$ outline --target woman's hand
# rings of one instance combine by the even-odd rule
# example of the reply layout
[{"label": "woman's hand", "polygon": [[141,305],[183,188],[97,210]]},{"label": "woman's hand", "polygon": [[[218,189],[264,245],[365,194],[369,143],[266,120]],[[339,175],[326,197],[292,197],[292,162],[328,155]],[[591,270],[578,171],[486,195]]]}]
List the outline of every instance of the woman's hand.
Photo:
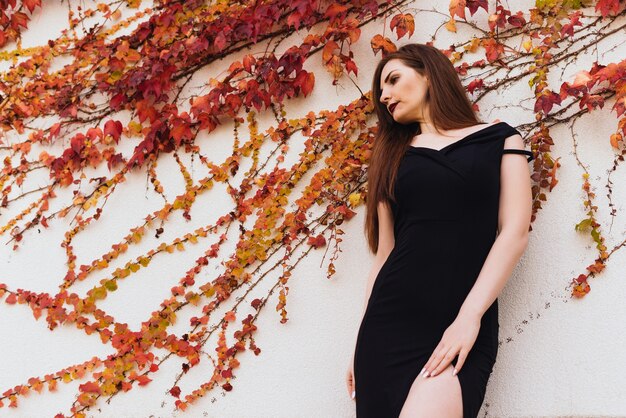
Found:
[{"label": "woman's hand", "polygon": [[354,357],[352,357],[348,368],[346,374],[346,384],[349,396],[353,399],[355,398],[354,392],[355,390],[354,380],[353,375],[354,375],[353,371]]},{"label": "woman's hand", "polygon": [[430,357],[423,369],[424,377],[434,376],[446,368],[458,354],[459,357],[452,375],[456,375],[463,365],[469,352],[475,343],[480,327],[481,318],[465,316],[459,316],[455,320],[446,330],[443,335],[441,340]]}]

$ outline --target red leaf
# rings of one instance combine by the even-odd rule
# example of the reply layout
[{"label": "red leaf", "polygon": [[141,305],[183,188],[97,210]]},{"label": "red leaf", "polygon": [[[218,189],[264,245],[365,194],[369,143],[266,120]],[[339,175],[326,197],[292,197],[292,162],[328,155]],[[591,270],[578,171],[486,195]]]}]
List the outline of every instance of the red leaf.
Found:
[{"label": "red leaf", "polygon": [[[523,16],[521,11],[520,11],[515,15],[513,15],[508,18],[509,25],[520,28],[524,26],[526,23],[526,21]],[[571,29],[573,29],[573,25],[570,25]],[[571,33],[571,36],[573,36],[573,33]]]},{"label": "red leaf", "polygon": [[138,382],[139,386],[143,386],[148,384],[148,383],[153,380],[151,379],[146,375],[141,375],[134,379]]},{"label": "red leaf", "polygon": [[78,135],[74,137],[70,140],[72,150],[77,154],[80,154],[81,151],[84,146],[84,137]]},{"label": "red leaf", "polygon": [[101,129],[96,127],[97,128],[89,128],[86,135],[92,141],[98,138],[102,138],[103,134]]},{"label": "red leaf", "polygon": [[18,27],[21,26],[25,28],[27,28],[28,16],[25,14],[21,12],[15,12],[11,17],[11,27],[16,30],[18,30]]},{"label": "red leaf", "polygon": [[177,386],[175,386],[171,388],[169,392],[173,397],[179,398],[181,391],[179,387]]},{"label": "red leaf", "polygon": [[579,284],[585,282],[587,279],[587,275],[583,274],[581,274],[576,278],[574,279],[577,284]]},{"label": "red leaf", "polygon": [[187,140],[192,138],[192,133],[188,123],[181,119],[179,119],[174,122],[174,126],[171,131],[172,139],[173,137],[177,144],[181,143],[183,139],[187,139]]},{"label": "red leaf", "polygon": [[288,16],[287,21],[287,25],[289,26],[293,26],[296,30],[300,28],[302,15],[296,11],[295,11]]},{"label": "red leaf", "polygon": [[115,167],[120,164],[124,161],[123,157],[121,153],[116,153],[118,154],[112,155],[109,159],[108,157],[107,166],[110,172],[114,167]]},{"label": "red leaf", "polygon": [[235,314],[232,310],[227,312],[224,318],[227,321],[231,322],[235,320],[236,318]]},{"label": "red leaf", "polygon": [[607,17],[612,11],[615,16],[619,11],[619,0],[598,0],[595,7],[595,12],[599,11],[603,17]]},{"label": "red leaf", "polygon": [[79,385],[79,389],[81,392],[88,393],[96,393],[100,394],[101,390],[97,383],[93,382],[87,382],[87,383]]},{"label": "red leaf", "polygon": [[16,295],[13,292],[6,297],[5,302],[8,304],[15,304],[17,301]]},{"label": "red leaf", "polygon": [[23,4],[28,8],[31,14],[36,7],[41,7],[41,0],[23,0]]},{"label": "red leaf", "polygon": [[482,78],[478,78],[469,83],[467,90],[470,94],[473,94],[475,89],[480,88],[482,88],[484,84]]},{"label": "red leaf", "polygon": [[309,237],[307,243],[309,245],[314,246],[312,247],[318,248],[326,245],[326,241],[323,235],[321,234],[316,237]]},{"label": "red leaf", "polygon": [[337,3],[331,3],[331,4],[326,11],[325,16],[330,18],[330,22],[332,23],[339,17],[343,16],[348,9],[347,6],[342,5]]},{"label": "red leaf", "polygon": [[300,87],[301,91],[305,97],[311,92],[314,86],[315,81],[315,77],[313,72],[309,72],[302,70],[304,71],[299,72],[295,80],[295,84]]},{"label": "red leaf", "polygon": [[409,14],[403,14],[401,13],[394,16],[391,21],[390,26],[391,29],[396,31],[398,39],[402,38],[408,31],[409,37],[413,34],[415,27],[413,16]]},{"label": "red leaf", "polygon": [[217,50],[218,51],[222,51],[226,45],[227,41],[222,31],[216,37],[214,41],[214,44]]},{"label": "red leaf", "polygon": [[110,101],[110,105],[113,110],[119,110],[120,106],[124,102],[126,98],[124,94],[123,93],[119,93],[112,97]]},{"label": "red leaf", "polygon": [[116,143],[118,143],[123,129],[123,124],[119,121],[108,120],[105,124],[104,129],[104,135],[110,135]]},{"label": "red leaf", "polygon": [[243,61],[243,66],[245,70],[249,73],[253,72],[252,71],[252,65],[255,65],[256,61],[256,60],[253,55],[248,54],[244,56]]},{"label": "red leaf", "polygon": [[347,72],[353,72],[356,77],[358,74],[358,69],[355,62],[352,60],[348,58],[347,57],[344,61]]},{"label": "red leaf", "polygon": [[50,127],[49,139],[51,139],[59,134],[60,129],[61,127],[61,123],[56,123]]}]

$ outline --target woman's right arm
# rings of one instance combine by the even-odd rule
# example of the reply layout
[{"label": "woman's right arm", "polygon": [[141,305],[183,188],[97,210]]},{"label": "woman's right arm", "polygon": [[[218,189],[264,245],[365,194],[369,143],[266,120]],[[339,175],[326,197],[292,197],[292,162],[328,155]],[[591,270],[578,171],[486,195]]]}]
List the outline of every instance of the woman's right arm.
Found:
[{"label": "woman's right arm", "polygon": [[379,235],[378,249],[368,276],[365,297],[361,317],[362,318],[365,312],[372,290],[376,278],[380,270],[387,259],[395,244],[393,222],[393,215],[388,205],[380,202],[378,204],[378,213]]},{"label": "woman's right arm", "polygon": [[[395,244],[393,229],[393,222],[392,213],[388,205],[379,202],[377,209],[379,233],[378,247],[367,281],[365,298],[361,318],[361,322],[365,313],[375,280],[380,270],[384,264],[392,250]],[[350,393],[353,400],[355,398],[353,371],[355,349],[353,350],[351,360],[346,375],[346,382],[349,395]]]}]

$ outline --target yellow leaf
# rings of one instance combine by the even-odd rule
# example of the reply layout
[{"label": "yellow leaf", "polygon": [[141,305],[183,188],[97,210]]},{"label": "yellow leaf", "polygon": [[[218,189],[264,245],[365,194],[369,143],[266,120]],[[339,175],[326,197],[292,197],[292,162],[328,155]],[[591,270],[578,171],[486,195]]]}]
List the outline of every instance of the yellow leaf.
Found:
[{"label": "yellow leaf", "polygon": [[107,292],[105,288],[103,287],[99,287],[94,289],[92,294],[95,300],[96,299],[104,299],[106,296]]},{"label": "yellow leaf", "polygon": [[361,194],[359,193],[353,193],[349,195],[349,202],[352,207],[355,207],[360,203],[361,199]]},{"label": "yellow leaf", "polygon": [[204,293],[203,293],[206,297],[210,297],[214,295],[215,293],[215,289],[212,285],[208,290],[204,291]]},{"label": "yellow leaf", "polygon": [[116,280],[109,280],[105,282],[104,285],[109,291],[113,291],[117,290],[117,285]]},{"label": "yellow leaf", "polygon": [[451,18],[446,24],[445,26],[447,30],[451,31],[449,32],[457,32],[454,18]]},{"label": "yellow leaf", "polygon": [[135,121],[130,121],[128,125],[128,127],[131,132],[132,133],[136,134],[140,134],[142,130],[142,125],[139,123]]}]

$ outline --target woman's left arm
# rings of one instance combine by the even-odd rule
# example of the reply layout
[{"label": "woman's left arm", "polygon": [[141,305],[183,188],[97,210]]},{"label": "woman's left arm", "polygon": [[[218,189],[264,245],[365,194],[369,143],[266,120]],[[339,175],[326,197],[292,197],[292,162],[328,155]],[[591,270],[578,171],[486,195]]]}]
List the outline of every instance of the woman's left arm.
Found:
[{"label": "woman's left arm", "polygon": [[[458,353],[459,357],[455,369],[457,373],[463,364],[477,337],[482,316],[494,302],[501,292],[513,270],[524,252],[528,242],[528,233],[532,211],[532,195],[530,173],[526,157],[522,154],[506,153],[502,154],[498,223],[498,235],[490,250],[476,281],[463,303],[455,320],[443,335],[441,341],[432,354],[423,371],[427,375],[433,376],[444,370]],[[518,133],[505,139],[504,149],[524,149],[524,141]]]},{"label": "woman's left arm", "polygon": [[[459,312],[459,316],[472,316],[480,320],[487,309],[491,306],[503,289],[514,268],[525,251],[528,241],[528,233],[532,211],[532,197],[530,173],[525,154],[504,153],[502,157],[501,168],[501,179],[498,221],[498,234],[475,283],[465,300]],[[524,149],[524,143],[521,135],[517,134],[505,139],[504,149]]]}]

